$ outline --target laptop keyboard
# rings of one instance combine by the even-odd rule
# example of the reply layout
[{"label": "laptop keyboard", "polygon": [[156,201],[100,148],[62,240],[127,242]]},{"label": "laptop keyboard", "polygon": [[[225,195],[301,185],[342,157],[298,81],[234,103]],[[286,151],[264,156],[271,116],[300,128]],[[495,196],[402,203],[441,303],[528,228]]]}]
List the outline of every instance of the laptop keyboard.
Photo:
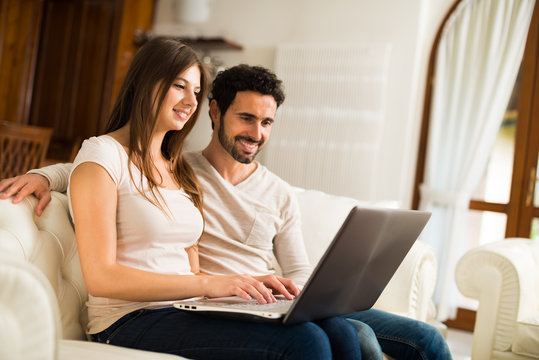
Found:
[{"label": "laptop keyboard", "polygon": [[277,299],[276,303],[260,304],[255,299],[249,301],[241,299],[240,300],[236,299],[232,300],[229,298],[225,300],[220,300],[206,299],[199,301],[192,301],[191,304],[195,306],[200,305],[220,306],[221,307],[242,310],[265,311],[275,311],[286,312],[293,302],[294,300],[281,299]]},{"label": "laptop keyboard", "polygon": [[225,306],[230,308],[250,310],[269,310],[286,309],[290,307],[293,301],[293,300],[278,299],[275,303],[260,304],[254,300],[253,301],[243,302],[231,304],[226,304]]}]

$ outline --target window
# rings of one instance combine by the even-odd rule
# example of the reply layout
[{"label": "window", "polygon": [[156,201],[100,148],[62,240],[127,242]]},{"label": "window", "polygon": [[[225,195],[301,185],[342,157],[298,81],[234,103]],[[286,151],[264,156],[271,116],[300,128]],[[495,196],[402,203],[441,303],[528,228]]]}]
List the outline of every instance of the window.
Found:
[{"label": "window", "polygon": [[[528,37],[519,75],[513,90],[513,94],[502,123],[483,178],[470,202],[468,241],[470,248],[486,242],[511,237],[522,237],[539,240],[539,188],[538,164],[539,144],[539,9],[536,3],[528,34]],[[428,116],[424,116],[415,185],[413,206],[417,209],[419,202],[419,187],[423,179],[428,129]],[[469,311],[464,310],[455,321],[448,322],[449,326],[472,330],[474,325],[474,317],[469,317]],[[427,88],[424,114],[428,114],[431,98],[431,82]],[[473,302],[462,300],[463,307],[474,307]],[[432,80],[432,58],[428,77]],[[458,1],[450,12],[457,7]],[[438,45],[436,41],[433,50]],[[460,315],[466,316],[461,320]]]}]

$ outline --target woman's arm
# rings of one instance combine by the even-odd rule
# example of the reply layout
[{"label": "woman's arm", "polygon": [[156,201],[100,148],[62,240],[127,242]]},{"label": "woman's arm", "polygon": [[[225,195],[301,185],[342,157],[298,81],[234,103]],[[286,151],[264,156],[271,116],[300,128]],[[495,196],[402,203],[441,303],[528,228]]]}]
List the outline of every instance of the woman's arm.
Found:
[{"label": "woman's arm", "polygon": [[117,194],[116,185],[105,169],[96,163],[86,162],[78,166],[71,175],[70,196],[81,265],[84,277],[89,293],[94,296],[136,301],[161,301],[200,296],[214,297],[236,295],[246,299],[252,297],[262,303],[275,301],[273,295],[260,281],[245,275],[223,276],[204,276],[160,274],[121,265],[116,262],[116,248],[117,244],[116,223]]},{"label": "woman's arm", "polygon": [[184,249],[187,253],[189,261],[191,268],[191,272],[193,272],[196,276],[196,274],[200,274],[199,257],[198,248],[198,244],[194,244],[196,245],[190,246],[191,247]]}]

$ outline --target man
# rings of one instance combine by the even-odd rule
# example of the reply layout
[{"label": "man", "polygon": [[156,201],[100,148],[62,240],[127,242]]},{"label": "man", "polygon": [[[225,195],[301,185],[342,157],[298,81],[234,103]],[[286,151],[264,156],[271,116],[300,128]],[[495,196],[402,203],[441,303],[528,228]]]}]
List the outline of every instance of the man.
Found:
[{"label": "man", "polygon": [[[285,278],[289,278],[302,287],[311,272],[301,233],[299,209],[291,186],[253,159],[269,138],[276,111],[285,99],[280,82],[274,74],[264,68],[239,65],[217,74],[210,96],[209,112],[214,130],[209,145],[201,152],[187,153],[185,157],[197,175],[204,192],[204,202],[205,228],[199,244],[200,268],[202,272],[210,274],[234,274],[267,275],[273,273],[272,259],[274,254],[282,269]],[[395,358],[422,359],[451,359],[447,345],[439,332],[434,328],[421,322],[372,309],[344,316],[354,324],[358,331],[363,356],[370,359],[382,359],[382,351]],[[33,171],[30,175],[0,181],[0,191],[4,191],[0,198],[5,198],[16,194],[13,202],[17,202],[32,192],[40,200],[36,210],[39,216],[50,199],[49,188],[58,191],[66,191],[70,167],[67,163]]]}]

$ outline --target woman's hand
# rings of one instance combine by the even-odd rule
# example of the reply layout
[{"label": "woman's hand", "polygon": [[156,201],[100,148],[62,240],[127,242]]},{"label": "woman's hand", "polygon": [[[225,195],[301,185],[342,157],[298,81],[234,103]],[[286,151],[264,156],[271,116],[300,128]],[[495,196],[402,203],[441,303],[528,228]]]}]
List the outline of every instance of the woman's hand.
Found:
[{"label": "woman's hand", "polygon": [[276,301],[275,297],[273,296],[272,291],[265,286],[264,283],[250,276],[246,275],[216,276],[204,275],[204,295],[208,297],[222,297],[235,295],[247,300],[254,298],[261,304],[272,303]]},{"label": "woman's hand", "polygon": [[262,276],[254,276],[255,279],[262,282],[265,286],[273,290],[273,294],[279,294],[284,295],[288,299],[292,299],[296,296],[298,296],[300,291],[293,281],[293,280],[281,277],[274,275],[266,275]]}]

